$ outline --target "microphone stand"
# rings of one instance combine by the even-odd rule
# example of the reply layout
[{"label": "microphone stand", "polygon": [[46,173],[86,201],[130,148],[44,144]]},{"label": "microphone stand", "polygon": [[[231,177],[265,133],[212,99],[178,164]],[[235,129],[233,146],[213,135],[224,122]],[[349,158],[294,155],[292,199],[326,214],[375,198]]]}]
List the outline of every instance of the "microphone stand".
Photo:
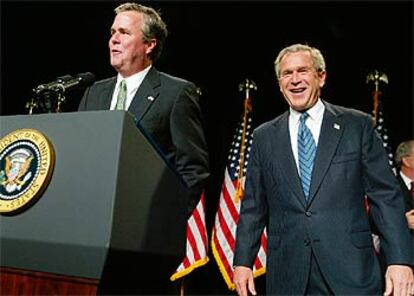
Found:
[{"label": "microphone stand", "polygon": [[60,113],[62,111],[61,108],[62,102],[63,104],[66,100],[66,97],[64,95],[64,90],[59,89],[59,91],[57,93],[57,105],[55,111],[55,113]]},{"label": "microphone stand", "polygon": [[33,110],[34,108],[38,108],[38,105],[34,98],[32,97],[30,101],[26,103],[25,108],[28,109],[29,109],[28,114],[31,115],[33,114]]},{"label": "microphone stand", "polygon": [[29,109],[28,114],[32,115],[35,109],[41,108],[43,112],[50,113],[58,113],[62,112],[62,105],[66,100],[64,93],[64,88],[57,88],[52,90],[48,90],[44,92],[39,92],[34,89],[32,91],[32,97],[29,102],[26,103],[26,109]]}]

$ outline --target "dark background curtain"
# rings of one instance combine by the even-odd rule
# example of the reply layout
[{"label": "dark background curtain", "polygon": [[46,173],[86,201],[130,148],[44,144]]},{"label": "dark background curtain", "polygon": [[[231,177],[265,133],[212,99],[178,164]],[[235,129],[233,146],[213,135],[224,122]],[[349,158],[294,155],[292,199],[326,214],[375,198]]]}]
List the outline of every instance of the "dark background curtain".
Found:
[{"label": "dark background curtain", "polygon": [[[244,94],[238,91],[238,84],[247,78],[256,82],[259,90],[251,93],[255,127],[287,110],[287,105],[279,92],[274,72],[273,62],[280,48],[298,42],[318,47],[325,56],[328,75],[322,98],[332,103],[354,108],[371,113],[373,106],[372,95],[373,85],[365,83],[367,74],[375,69],[385,72],[389,79],[389,85],[380,86],[386,123],[393,151],[399,142],[413,137],[413,1],[407,1],[180,1],[146,1],[142,2],[159,10],[169,29],[169,35],[161,58],[156,65],[158,70],[193,81],[202,89],[202,104],[211,156],[212,175],[207,204],[208,226],[210,231],[217,205],[226,157],[235,127],[242,112]],[[1,115],[27,114],[25,104],[31,97],[31,90],[38,85],[52,81],[58,76],[91,71],[99,80],[116,74],[109,64],[108,44],[110,29],[114,16],[113,9],[121,2],[103,1],[1,1]],[[205,279],[210,276],[216,284],[214,288],[226,292],[223,282],[217,270],[205,274],[205,270],[214,269],[213,257],[211,262],[193,273]],[[81,91],[69,93],[63,109],[67,112],[75,111],[82,95]],[[214,286],[210,284],[201,293],[209,293]]]}]

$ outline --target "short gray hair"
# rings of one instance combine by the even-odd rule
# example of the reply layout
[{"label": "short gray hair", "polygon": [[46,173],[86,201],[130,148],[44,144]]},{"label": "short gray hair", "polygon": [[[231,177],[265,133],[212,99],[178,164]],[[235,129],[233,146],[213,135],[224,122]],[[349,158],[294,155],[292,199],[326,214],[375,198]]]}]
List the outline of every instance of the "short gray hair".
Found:
[{"label": "short gray hair", "polygon": [[143,39],[144,42],[148,42],[153,39],[157,39],[157,43],[153,51],[149,55],[150,58],[154,63],[160,56],[165,43],[165,40],[168,35],[167,28],[159,13],[152,8],[136,3],[131,2],[127,2],[118,6],[114,10],[116,14],[127,11],[136,11],[143,14],[144,18],[144,23],[141,29],[144,36]]},{"label": "short gray hair", "polygon": [[414,155],[414,140],[409,140],[407,141],[401,142],[398,146],[396,150],[395,157],[395,165],[399,168],[400,168],[402,163],[402,159],[407,156]]},{"label": "short gray hair", "polygon": [[294,44],[287,47],[286,47],[280,51],[274,63],[275,68],[276,76],[279,80],[280,76],[280,63],[284,56],[285,56],[290,53],[293,53],[305,51],[310,53],[312,58],[315,69],[317,72],[324,71],[326,70],[325,61],[323,56],[320,51],[316,48],[307,45],[301,44]]}]

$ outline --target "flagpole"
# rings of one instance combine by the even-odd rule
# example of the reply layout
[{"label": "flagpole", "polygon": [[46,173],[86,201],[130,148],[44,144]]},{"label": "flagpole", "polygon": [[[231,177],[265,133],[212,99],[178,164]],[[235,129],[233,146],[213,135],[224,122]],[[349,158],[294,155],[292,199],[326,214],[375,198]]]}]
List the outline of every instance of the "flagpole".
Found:
[{"label": "flagpole", "polygon": [[378,70],[374,70],[374,71],[368,74],[366,78],[366,82],[367,84],[372,83],[374,83],[373,100],[373,115],[374,125],[377,125],[380,100],[380,95],[381,97],[382,93],[380,90],[379,92],[379,86],[380,82],[382,82],[386,84],[388,84],[388,78],[386,74],[384,73],[379,72]]},{"label": "flagpole", "polygon": [[257,87],[254,81],[250,80],[246,78],[243,82],[239,84],[239,92],[245,91],[244,107],[243,116],[243,129],[241,142],[240,153],[240,159],[237,184],[237,190],[235,198],[237,203],[240,199],[240,197],[244,195],[242,183],[244,165],[245,161],[245,148],[246,146],[245,141],[246,137],[247,117],[248,112],[251,112],[252,107],[250,95],[250,90],[257,90]]},{"label": "flagpole", "polygon": [[[246,79],[243,83],[239,84],[239,91],[245,91],[244,110],[241,114],[240,120],[235,131],[234,139],[229,150],[220,196],[211,238],[212,253],[214,257],[225,282],[229,290],[235,290],[235,286],[233,282],[233,266],[234,250],[241,203],[240,202],[243,198],[244,186],[244,182],[249,163],[250,148],[253,142],[252,111],[250,94],[252,90],[257,90],[256,86],[253,82]],[[253,265],[253,276],[256,277],[265,273],[267,245],[267,235],[264,229],[259,249]]]},{"label": "flagpole", "polygon": [[[392,153],[388,144],[388,136],[385,131],[383,126],[383,122],[381,122],[382,112],[382,104],[380,107],[380,97],[382,93],[379,89],[380,81],[388,85],[388,78],[386,74],[382,73],[377,70],[373,70],[375,71],[369,73],[366,78],[366,84],[374,83],[374,90],[372,94],[373,100],[373,109],[372,113],[374,126],[382,140],[384,148],[387,153],[389,163],[395,175],[395,169],[393,166],[393,158]],[[380,239],[378,234],[372,234],[372,236],[375,252],[380,253],[381,243]],[[365,207],[367,212],[369,212],[370,205],[369,204],[368,197],[366,194],[365,199]]]},{"label": "flagpole", "polygon": [[185,295],[184,292],[184,278],[181,278],[180,283],[180,296],[184,296]]}]

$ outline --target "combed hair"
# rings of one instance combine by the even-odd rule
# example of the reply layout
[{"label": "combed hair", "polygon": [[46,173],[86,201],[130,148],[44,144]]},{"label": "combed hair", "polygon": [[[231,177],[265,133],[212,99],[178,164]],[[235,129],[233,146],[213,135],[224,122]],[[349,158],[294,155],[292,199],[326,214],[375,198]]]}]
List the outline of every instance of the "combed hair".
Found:
[{"label": "combed hair", "polygon": [[124,3],[115,8],[114,10],[116,14],[127,11],[136,11],[142,14],[144,18],[144,23],[141,29],[143,35],[143,41],[148,42],[153,39],[157,39],[157,43],[153,50],[149,55],[150,58],[154,63],[160,56],[165,43],[166,38],[168,35],[167,27],[163,20],[158,12],[153,9],[153,8],[138,4],[139,3],[127,2],[129,3]]},{"label": "combed hair", "polygon": [[324,71],[326,70],[325,61],[323,56],[320,51],[316,48],[307,45],[301,44],[294,44],[292,45],[287,47],[281,50],[278,55],[274,63],[276,75],[279,80],[280,76],[280,63],[284,56],[290,53],[294,53],[299,52],[306,51],[310,53],[312,58],[315,69],[317,72]]},{"label": "combed hair", "polygon": [[402,163],[402,159],[407,156],[414,155],[414,140],[409,140],[400,143],[397,148],[396,151],[394,159],[395,161],[395,165],[398,167],[396,168],[400,168]]}]

